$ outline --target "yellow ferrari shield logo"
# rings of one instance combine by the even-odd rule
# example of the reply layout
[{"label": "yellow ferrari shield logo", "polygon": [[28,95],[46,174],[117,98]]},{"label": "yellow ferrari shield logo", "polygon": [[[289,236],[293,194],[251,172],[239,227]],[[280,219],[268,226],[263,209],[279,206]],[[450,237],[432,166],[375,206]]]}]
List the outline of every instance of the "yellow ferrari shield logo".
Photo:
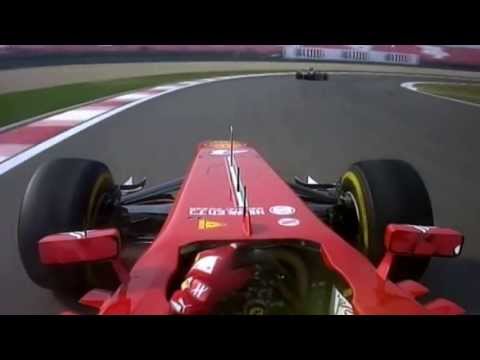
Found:
[{"label": "yellow ferrari shield logo", "polygon": [[226,226],[226,225],[227,224],[214,221],[212,221],[205,219],[200,219],[198,222],[198,229],[201,230],[208,230]]},{"label": "yellow ferrari shield logo", "polygon": [[[210,141],[207,146],[215,149],[230,149],[230,148],[232,144],[230,141],[218,140],[214,141]],[[244,145],[244,144],[241,143],[236,141],[233,141],[233,148],[235,149],[240,147]]]}]

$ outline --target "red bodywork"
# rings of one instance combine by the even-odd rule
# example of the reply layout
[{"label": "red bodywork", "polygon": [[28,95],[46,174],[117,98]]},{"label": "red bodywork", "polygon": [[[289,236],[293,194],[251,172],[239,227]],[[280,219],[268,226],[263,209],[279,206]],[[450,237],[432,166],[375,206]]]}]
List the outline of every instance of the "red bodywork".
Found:
[{"label": "red bodywork", "polygon": [[459,255],[464,241],[462,234],[452,229],[445,229],[434,227],[428,227],[391,224],[387,226],[385,237],[385,246],[396,254],[415,254],[419,256],[444,256],[446,257]]},{"label": "red bodywork", "polygon": [[75,232],[56,234],[44,237],[39,243],[39,253],[42,264],[65,264],[81,262],[89,262],[110,259],[114,259],[118,256],[119,250],[118,240],[120,237],[118,230],[114,229],[107,229],[103,230],[94,230],[82,232]]},{"label": "red bodywork", "polygon": [[[203,242],[238,243],[262,241],[293,240],[313,242],[320,246],[323,263],[343,277],[353,291],[353,309],[356,314],[417,314],[462,313],[462,309],[444,299],[430,307],[418,303],[415,298],[426,293],[427,289],[413,281],[395,284],[384,278],[368,259],[323,223],[270,167],[253,148],[242,145],[235,148],[235,162],[241,170],[241,179],[248,192],[249,217],[242,216],[242,211],[235,210],[238,206],[228,168],[229,150],[217,143],[205,143],[200,145],[197,155],[177,197],[167,220],[157,238],[131,269],[129,277],[110,298],[104,293],[86,294],[86,302],[98,304],[100,299],[105,300],[99,308],[99,314],[171,314],[167,290],[179,264],[181,248],[189,244]],[[276,206],[294,208],[294,213],[286,211],[284,215],[271,214],[270,208]],[[388,273],[391,260],[386,259],[384,274]]]}]

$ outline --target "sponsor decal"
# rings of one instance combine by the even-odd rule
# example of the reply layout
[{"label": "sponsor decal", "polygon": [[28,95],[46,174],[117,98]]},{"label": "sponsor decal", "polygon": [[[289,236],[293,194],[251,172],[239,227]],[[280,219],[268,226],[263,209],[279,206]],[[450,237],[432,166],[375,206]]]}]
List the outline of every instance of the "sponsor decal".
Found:
[{"label": "sponsor decal", "polygon": [[[219,156],[226,156],[230,155],[230,149],[219,149],[215,150],[210,151],[210,155]],[[248,150],[246,149],[240,149],[238,150],[234,150],[233,153],[234,155],[248,152]]]},{"label": "sponsor decal", "polygon": [[278,206],[274,206],[270,207],[269,212],[274,215],[285,216],[289,215],[293,215],[296,211],[296,209],[292,207],[283,205],[276,205]]},{"label": "sponsor decal", "polygon": [[248,310],[248,314],[251,315],[263,315],[265,314],[265,310],[262,306],[258,305],[255,305]]},{"label": "sponsor decal", "polygon": [[334,315],[352,315],[354,314],[352,305],[350,303],[335,287],[333,287],[332,292],[332,311]]},{"label": "sponsor decal", "polygon": [[423,226],[413,225],[411,226],[417,230],[421,231],[423,233],[427,233],[432,229],[436,227]]},{"label": "sponsor decal", "polygon": [[192,306],[191,304],[185,304],[184,300],[183,298],[179,298],[178,301],[172,300],[170,301],[171,305],[175,312],[180,313],[185,313],[185,312],[188,308]]},{"label": "sponsor decal", "polygon": [[197,270],[207,274],[212,274],[212,273],[219,258],[218,256],[207,256],[200,259],[196,262],[192,268],[192,270]]},{"label": "sponsor decal", "polygon": [[454,254],[458,256],[460,254],[462,247],[461,245],[457,245],[459,246],[455,247],[454,252]]},{"label": "sponsor decal", "polygon": [[301,221],[295,218],[283,218],[278,220],[278,224],[282,226],[289,227],[294,227],[299,225]]},{"label": "sponsor decal", "polygon": [[[212,141],[208,143],[207,144],[208,147],[216,149],[230,149],[232,143],[229,141],[225,141]],[[233,141],[233,148],[235,149],[244,145],[244,144],[241,143],[236,141]]]},{"label": "sponsor decal", "polygon": [[79,232],[74,232],[62,233],[65,235],[69,235],[77,239],[81,239],[85,238],[85,234],[86,235],[84,231],[83,232],[77,231]]},{"label": "sponsor decal", "polygon": [[198,229],[201,230],[209,230],[218,228],[226,226],[226,224],[224,223],[217,222],[208,220],[204,218],[205,219],[200,219],[198,222]]},{"label": "sponsor decal", "polygon": [[204,302],[207,298],[211,288],[200,281],[196,280],[194,280],[191,287],[189,291],[192,295],[192,296],[200,301]]},{"label": "sponsor decal", "polygon": [[[189,209],[189,216],[243,216],[243,207],[229,208],[219,208],[197,207],[193,207]],[[248,210],[250,216],[258,216],[265,215],[265,211],[263,207],[249,207]]]}]

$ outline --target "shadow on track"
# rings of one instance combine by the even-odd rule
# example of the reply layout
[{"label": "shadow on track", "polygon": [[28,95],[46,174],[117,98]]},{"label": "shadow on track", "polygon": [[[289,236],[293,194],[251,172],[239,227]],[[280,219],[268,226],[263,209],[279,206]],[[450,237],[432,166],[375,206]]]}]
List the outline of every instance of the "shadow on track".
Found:
[{"label": "shadow on track", "polygon": [[[468,314],[480,314],[480,282],[476,274],[480,274],[480,261],[475,259],[460,257],[456,259],[434,259],[429,269],[423,278],[421,282],[428,286],[433,294],[437,297],[443,297],[457,303],[465,309]],[[446,279],[443,281],[440,279]]]}]

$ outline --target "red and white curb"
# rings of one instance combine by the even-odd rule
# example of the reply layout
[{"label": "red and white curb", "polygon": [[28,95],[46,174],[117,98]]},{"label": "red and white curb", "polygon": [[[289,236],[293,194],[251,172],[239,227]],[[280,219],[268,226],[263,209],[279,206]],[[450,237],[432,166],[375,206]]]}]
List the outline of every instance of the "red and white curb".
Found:
[{"label": "red and white curb", "polygon": [[227,80],[257,77],[290,75],[293,73],[265,73],[258,74],[227,76],[179,82],[172,84],[158,86],[148,89],[120,95],[55,114],[4,132],[0,132],[0,175],[5,173],[42,152],[63,141],[98,123],[132,107],[157,97],[183,89],[203,84]]},{"label": "red and white curb", "polygon": [[469,85],[473,83],[457,83],[447,82],[449,83],[443,82],[406,82],[401,84],[401,87],[422,94],[438,98],[455,102],[467,105],[478,107],[480,107],[480,104],[470,102],[453,98],[448,97],[434,94],[420,90],[417,87],[418,84],[446,84],[465,85]]}]

